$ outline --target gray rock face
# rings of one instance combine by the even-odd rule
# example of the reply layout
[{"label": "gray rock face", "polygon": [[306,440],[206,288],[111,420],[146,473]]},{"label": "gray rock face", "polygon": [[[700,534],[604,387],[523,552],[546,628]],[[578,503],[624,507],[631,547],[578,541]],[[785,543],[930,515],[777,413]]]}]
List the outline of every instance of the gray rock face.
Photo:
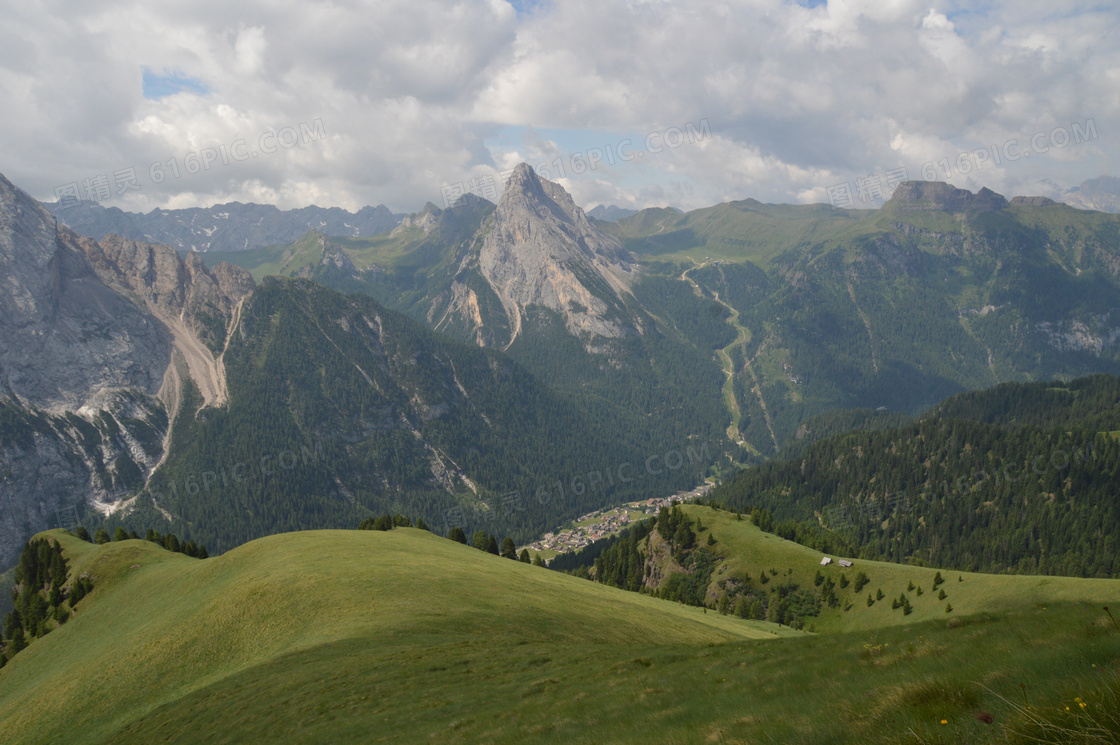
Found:
[{"label": "gray rock face", "polygon": [[885,206],[904,211],[942,211],[947,212],[990,211],[1004,209],[1009,205],[1003,196],[983,187],[975,194],[942,182],[906,181],[898,186]]},{"label": "gray rock face", "polygon": [[[477,267],[499,299],[509,321],[510,335],[506,347],[521,333],[526,306],[536,305],[554,310],[564,318],[569,331],[585,339],[596,337],[617,338],[629,332],[620,311],[622,295],[629,292],[636,273],[631,258],[617,238],[596,229],[562,186],[540,178],[524,162],[515,169],[494,214],[493,223],[482,244]],[[468,296],[465,311],[477,315],[477,300],[472,304]]]},{"label": "gray rock face", "polygon": [[157,209],[147,214],[131,213],[89,202],[46,204],[56,217],[81,235],[99,240],[112,233],[134,240],[169,245],[181,251],[238,251],[264,246],[292,243],[311,229],[331,236],[366,237],[389,231],[399,224],[403,216],[393,213],[384,206],[364,207],[355,214],[339,208],[309,207],[284,211],[270,205],[231,203],[211,207],[174,210]]},{"label": "gray rock face", "polygon": [[121,500],[141,487],[164,454],[169,417],[178,407],[181,383],[188,374],[196,382],[208,405],[225,401],[225,379],[221,356],[234,313],[254,287],[249,273],[226,263],[207,270],[197,254],[182,259],[174,249],[111,236],[99,243],[59,225],[43,206],[0,176],[0,407],[0,545],[0,559],[8,558],[30,534],[58,524],[60,510],[112,512],[123,504]]},{"label": "gray rock face", "polygon": [[21,402],[54,412],[79,410],[85,407],[99,408],[98,399],[111,390],[132,389],[153,396],[161,387],[171,350],[171,334],[142,309],[106,286],[92,269],[83,252],[79,237],[65,228],[58,227],[54,218],[37,202],[0,176],[0,302],[0,389]]}]

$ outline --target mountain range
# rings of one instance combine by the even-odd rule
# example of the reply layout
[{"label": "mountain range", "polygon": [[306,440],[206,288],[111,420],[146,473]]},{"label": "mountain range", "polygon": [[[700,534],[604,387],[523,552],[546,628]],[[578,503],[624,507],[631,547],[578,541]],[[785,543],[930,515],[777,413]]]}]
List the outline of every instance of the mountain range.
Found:
[{"label": "mountain range", "polygon": [[[309,277],[346,292],[364,292],[442,332],[474,344],[498,346],[546,381],[620,401],[620,387],[661,386],[695,411],[711,406],[721,383],[723,406],[703,412],[754,458],[771,456],[797,436],[804,421],[832,410],[866,408],[917,414],[953,393],[1004,383],[1118,371],[1120,331],[1120,217],[1077,209],[1042,198],[1016,197],[1010,201],[986,189],[975,194],[937,182],[905,182],[879,211],[848,211],[821,206],[767,205],[750,199],[692,211],[648,209],[615,222],[583,222],[526,167],[511,194],[532,194],[548,211],[521,210],[504,197],[498,208],[474,196],[443,211],[431,206],[388,234],[361,241],[310,235],[287,247],[206,257],[236,262],[259,277],[272,273]],[[614,370],[637,371],[636,359],[655,360],[648,384],[629,374],[616,385],[599,385]],[[494,261],[496,245],[517,246],[509,265]],[[534,274],[535,266],[569,265],[571,273]],[[696,382],[673,378],[684,364]],[[546,234],[550,254],[532,243]]]},{"label": "mountain range", "polygon": [[100,240],[111,233],[137,241],[169,245],[183,252],[232,251],[290,243],[312,229],[329,235],[357,237],[375,235],[394,228],[405,215],[393,213],[383,205],[363,207],[354,214],[340,208],[322,208],[314,206],[290,210],[280,210],[274,206],[233,202],[207,208],[155,209],[146,214],[127,212],[95,202],[69,199],[45,205],[58,220],[80,235]]},{"label": "mountain range", "polygon": [[[935,182],[905,182],[877,212],[739,201],[690,212],[651,208],[610,223],[588,217],[563,188],[520,165],[497,205],[468,194],[446,210],[430,205],[373,237],[334,237],[312,230],[288,245],[199,253],[112,236],[97,240],[78,236],[11,184],[3,181],[4,311],[2,372],[4,497],[16,507],[0,517],[5,552],[67,507],[91,508],[103,519],[142,527],[156,519],[218,551],[275,531],[346,524],[393,509],[437,523],[482,524],[523,540],[592,508],[698,482],[768,458],[808,435],[823,415],[855,408],[915,415],[950,395],[1007,381],[1043,380],[1119,371],[1120,217],[1031,198],[966,191]],[[622,464],[647,463],[640,484],[617,479]]]}]

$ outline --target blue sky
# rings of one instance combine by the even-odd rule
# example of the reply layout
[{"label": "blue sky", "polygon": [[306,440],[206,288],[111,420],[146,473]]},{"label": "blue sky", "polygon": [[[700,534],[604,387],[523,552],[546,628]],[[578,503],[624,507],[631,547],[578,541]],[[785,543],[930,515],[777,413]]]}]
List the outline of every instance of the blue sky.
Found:
[{"label": "blue sky", "polygon": [[200,96],[204,96],[209,93],[209,89],[202,81],[188,77],[179,71],[160,75],[144,67],[142,71],[142,95],[148,99],[155,100],[178,93],[185,92]]}]

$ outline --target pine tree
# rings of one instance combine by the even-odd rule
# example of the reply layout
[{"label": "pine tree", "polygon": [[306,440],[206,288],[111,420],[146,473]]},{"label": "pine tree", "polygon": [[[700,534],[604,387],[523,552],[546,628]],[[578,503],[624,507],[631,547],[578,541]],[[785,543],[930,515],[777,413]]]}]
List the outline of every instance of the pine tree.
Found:
[{"label": "pine tree", "polygon": [[114,532],[113,541],[115,542],[119,541],[128,540],[129,536],[122,526],[118,526]]},{"label": "pine tree", "polygon": [[417,529],[431,532],[430,529],[423,519],[419,518],[416,524]]},{"label": "pine tree", "polygon": [[540,555],[541,554],[536,554],[532,560],[532,566],[542,567],[547,566],[543,560]]},{"label": "pine tree", "polygon": [[503,541],[501,548],[501,557],[517,560],[516,547],[512,539],[507,536]]},{"label": "pine tree", "polygon": [[80,539],[87,542],[93,542],[88,532],[84,526],[78,526],[74,534]]},{"label": "pine tree", "polygon": [[27,642],[25,638],[24,629],[21,627],[17,627],[7,646],[7,650],[8,654],[13,656],[27,647]]},{"label": "pine tree", "polygon": [[951,604],[947,604],[945,610],[946,613],[950,613],[954,610],[953,609]]},{"label": "pine tree", "polygon": [[870,607],[874,605],[874,599],[870,591],[867,597],[867,606]]},{"label": "pine tree", "polygon": [[448,539],[463,544],[467,544],[467,539],[464,531],[459,527],[456,526],[451,528],[448,534]]},{"label": "pine tree", "polygon": [[491,554],[496,555],[500,555],[499,546],[497,542],[495,537],[491,535],[488,538],[486,547],[486,551]]},{"label": "pine tree", "polygon": [[879,588],[876,592],[876,600],[881,600],[885,597],[883,592],[881,588]]},{"label": "pine tree", "polygon": [[944,600],[948,597],[944,589],[942,588],[939,593],[938,595],[938,599],[940,600]]},{"label": "pine tree", "polygon": [[712,546],[716,544],[716,540],[713,535],[709,532],[708,536],[707,537],[707,544],[708,546]]},{"label": "pine tree", "polygon": [[526,548],[521,550],[519,557],[519,561],[522,563],[531,563],[532,561],[528,549]]},{"label": "pine tree", "polygon": [[478,530],[473,534],[472,541],[472,545],[473,547],[482,551],[487,551],[489,535],[483,530]]}]

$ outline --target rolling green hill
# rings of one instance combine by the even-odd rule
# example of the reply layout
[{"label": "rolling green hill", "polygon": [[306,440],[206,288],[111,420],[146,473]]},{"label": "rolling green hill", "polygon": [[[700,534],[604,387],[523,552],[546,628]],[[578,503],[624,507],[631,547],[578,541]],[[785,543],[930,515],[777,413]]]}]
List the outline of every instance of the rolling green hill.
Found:
[{"label": "rolling green hill", "polygon": [[[914,614],[866,612],[844,632],[808,636],[604,586],[490,555],[412,528],[389,531],[325,531],[271,536],[202,562],[136,540],[93,546],[56,531],[75,572],[93,575],[95,587],[68,623],[35,642],[0,670],[0,724],[7,743],[281,743],[466,742],[684,743],[689,742],[895,743],[916,736],[927,742],[1027,742],[1034,718],[1068,727],[1108,721],[1120,671],[1120,632],[1110,625],[1099,604],[1117,599],[1116,582],[969,576],[950,588],[958,604],[981,613],[926,613],[917,600]],[[748,566],[775,564],[811,577],[816,555],[706,508],[695,511],[726,546]],[[927,570],[865,563],[885,589],[923,579]]]}]

